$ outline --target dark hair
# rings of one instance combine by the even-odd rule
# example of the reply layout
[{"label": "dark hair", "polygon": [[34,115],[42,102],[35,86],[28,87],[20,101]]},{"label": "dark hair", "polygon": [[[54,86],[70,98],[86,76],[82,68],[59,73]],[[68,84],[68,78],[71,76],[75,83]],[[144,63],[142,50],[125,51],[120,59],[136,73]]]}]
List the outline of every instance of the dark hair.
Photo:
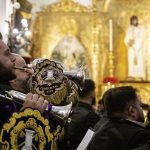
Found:
[{"label": "dark hair", "polygon": [[0,34],[0,40],[3,40],[3,37],[1,31]]},{"label": "dark hair", "polygon": [[79,97],[83,98],[84,97],[88,95],[89,93],[95,89],[95,84],[93,80],[89,79],[85,79],[84,82],[82,91],[81,89],[78,89],[78,93]]},{"label": "dark hair", "polygon": [[101,98],[98,102],[98,104],[103,105],[103,100]]},{"label": "dark hair", "polygon": [[[139,21],[138,20],[138,17],[136,15],[132,15],[134,16],[131,16],[130,21],[131,26],[132,25],[132,21],[135,20]],[[138,25],[138,22],[137,23]]]},{"label": "dark hair", "polygon": [[110,114],[116,112],[123,112],[126,108],[130,102],[135,102],[137,98],[137,90],[131,86],[120,86],[122,87],[118,87],[110,89],[104,93],[105,97],[104,95],[104,104],[105,108],[109,115]]},{"label": "dark hair", "polygon": [[147,115],[147,120],[150,124],[150,108],[148,108]]}]

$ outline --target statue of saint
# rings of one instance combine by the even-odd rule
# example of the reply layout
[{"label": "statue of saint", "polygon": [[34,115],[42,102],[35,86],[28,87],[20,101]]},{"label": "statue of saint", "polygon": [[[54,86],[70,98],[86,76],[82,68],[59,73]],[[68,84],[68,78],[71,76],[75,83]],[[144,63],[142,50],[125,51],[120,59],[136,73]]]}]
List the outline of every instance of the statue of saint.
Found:
[{"label": "statue of saint", "polygon": [[82,66],[85,66],[86,63],[85,58],[85,52],[84,47],[81,43],[77,37],[69,33],[61,39],[56,46],[53,51],[52,55],[52,59],[60,61],[64,63],[64,64],[69,70],[76,69]]},{"label": "statue of saint", "polygon": [[126,45],[128,49],[128,79],[131,80],[144,80],[145,78],[145,71],[144,54],[144,28],[140,25],[139,25],[138,21],[138,17],[136,16],[132,16],[130,19],[130,26],[129,26],[124,40]]}]

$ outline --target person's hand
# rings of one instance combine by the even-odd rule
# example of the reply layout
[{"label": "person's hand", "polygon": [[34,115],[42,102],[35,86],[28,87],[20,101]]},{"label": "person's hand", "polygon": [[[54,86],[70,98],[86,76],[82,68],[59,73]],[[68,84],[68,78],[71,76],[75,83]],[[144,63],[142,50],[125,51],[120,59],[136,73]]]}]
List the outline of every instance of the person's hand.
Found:
[{"label": "person's hand", "polygon": [[42,113],[43,113],[45,109],[46,109],[48,105],[48,101],[46,100],[44,100],[44,98],[36,94],[28,93],[26,97],[24,104],[23,102],[23,107],[21,108],[22,110],[29,107],[30,108],[37,109]]},{"label": "person's hand", "polygon": [[129,40],[128,45],[131,46],[134,44],[134,40]]}]

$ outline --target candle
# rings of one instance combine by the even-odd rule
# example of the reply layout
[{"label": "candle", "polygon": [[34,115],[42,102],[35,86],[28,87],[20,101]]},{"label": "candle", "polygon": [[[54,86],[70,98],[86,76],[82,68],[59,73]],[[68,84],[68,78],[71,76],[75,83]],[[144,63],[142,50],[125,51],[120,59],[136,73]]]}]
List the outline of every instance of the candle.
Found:
[{"label": "candle", "polygon": [[113,29],[112,20],[110,18],[109,23],[109,50],[112,51],[113,49]]}]

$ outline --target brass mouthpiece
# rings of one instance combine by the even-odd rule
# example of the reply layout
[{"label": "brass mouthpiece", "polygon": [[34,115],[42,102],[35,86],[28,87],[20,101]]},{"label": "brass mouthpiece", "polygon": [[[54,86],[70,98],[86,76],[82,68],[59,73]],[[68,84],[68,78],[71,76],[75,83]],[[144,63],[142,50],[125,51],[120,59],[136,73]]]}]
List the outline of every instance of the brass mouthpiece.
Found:
[{"label": "brass mouthpiece", "polygon": [[14,69],[18,69],[29,73],[32,74],[33,72],[32,68],[26,67],[16,67],[15,65]]},{"label": "brass mouthpiece", "polygon": [[16,67],[15,65],[14,69],[18,69],[21,70],[26,71],[27,68],[20,67]]}]

